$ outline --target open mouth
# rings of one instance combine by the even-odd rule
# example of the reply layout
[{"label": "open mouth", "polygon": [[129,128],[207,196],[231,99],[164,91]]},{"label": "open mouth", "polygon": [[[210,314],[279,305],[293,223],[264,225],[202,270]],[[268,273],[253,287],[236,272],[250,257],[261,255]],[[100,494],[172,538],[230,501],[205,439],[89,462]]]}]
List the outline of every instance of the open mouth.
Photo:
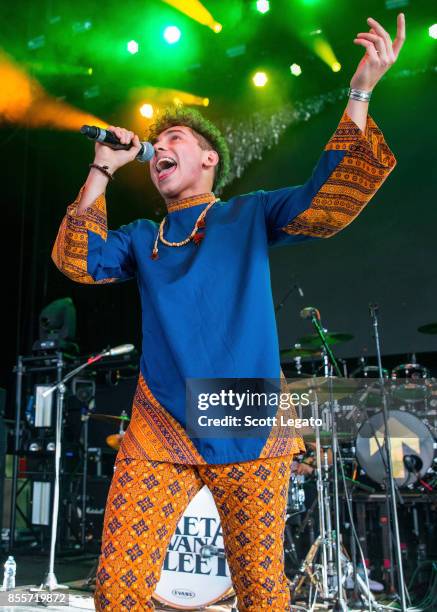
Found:
[{"label": "open mouth", "polygon": [[175,171],[177,166],[177,162],[173,158],[169,157],[162,157],[156,162],[155,167],[156,172],[158,177],[158,181],[162,181],[169,176]]}]

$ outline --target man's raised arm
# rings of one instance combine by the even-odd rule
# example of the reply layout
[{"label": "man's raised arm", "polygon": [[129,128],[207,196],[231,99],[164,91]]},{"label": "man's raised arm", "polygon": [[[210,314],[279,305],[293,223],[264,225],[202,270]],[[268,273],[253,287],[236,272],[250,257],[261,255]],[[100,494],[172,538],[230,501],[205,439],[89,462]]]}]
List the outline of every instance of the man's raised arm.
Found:
[{"label": "man's raised arm", "polygon": [[68,208],[60,226],[52,252],[52,258],[59,270],[74,281],[87,284],[104,283],[126,280],[135,275],[135,263],[131,248],[129,226],[125,226],[116,231],[108,231],[107,224],[105,191],[110,178],[117,169],[134,159],[140,148],[138,136],[121,128],[110,127],[124,145],[132,141],[133,145],[128,151],[122,150],[115,151],[96,142],[95,158],[86,181],[77,198]]}]

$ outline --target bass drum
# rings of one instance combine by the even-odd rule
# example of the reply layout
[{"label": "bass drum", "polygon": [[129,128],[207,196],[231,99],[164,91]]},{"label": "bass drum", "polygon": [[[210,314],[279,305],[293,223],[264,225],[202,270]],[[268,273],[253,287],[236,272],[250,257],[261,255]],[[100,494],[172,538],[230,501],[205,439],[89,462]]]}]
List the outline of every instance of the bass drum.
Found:
[{"label": "bass drum", "polygon": [[223,539],[219,515],[213,497],[208,488],[204,486],[191,501],[180,520],[168,548],[160,579],[153,597],[159,602],[173,608],[181,610],[197,610],[208,606],[229,597],[233,594],[229,568],[224,555]]},{"label": "bass drum", "polygon": [[[434,439],[428,427],[414,415],[405,411],[391,410],[388,414],[388,427],[390,439],[393,476],[399,487],[404,487],[412,485],[422,478],[433,464],[434,456]],[[384,484],[386,477],[385,465],[379,449],[384,447],[384,434],[385,430],[382,412],[378,412],[368,419],[361,427],[358,432],[356,442],[356,455],[359,463],[367,475],[376,483]]]}]

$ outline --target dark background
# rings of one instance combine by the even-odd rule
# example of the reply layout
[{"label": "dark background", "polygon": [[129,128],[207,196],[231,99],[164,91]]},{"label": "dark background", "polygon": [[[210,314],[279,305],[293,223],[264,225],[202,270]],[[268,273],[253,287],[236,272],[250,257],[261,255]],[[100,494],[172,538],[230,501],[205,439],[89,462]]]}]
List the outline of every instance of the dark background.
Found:
[{"label": "dark background", "polygon": [[[333,331],[350,332],[355,338],[337,350],[340,357],[375,353],[367,305],[370,301],[379,303],[383,354],[408,354],[437,349],[437,337],[417,333],[417,326],[437,320],[437,247],[435,85],[435,42],[426,36],[433,19],[431,3],[410,1],[405,8],[408,36],[401,59],[375,91],[370,109],[398,160],[398,165],[359,219],[335,238],[271,250],[272,289],[276,303],[296,281],[306,295],[292,294],[277,318],[281,349],[295,342],[300,335],[311,332],[310,324],[299,319],[299,310],[308,304],[320,308],[325,326]],[[272,3],[271,13],[260,17],[249,2],[208,2],[209,9],[224,25],[223,34],[216,35],[178,14],[177,20],[197,37],[188,63],[167,61],[157,69],[157,59],[143,57],[125,58],[115,52],[121,42],[138,36],[138,2],[105,3],[105,10],[91,2],[22,3],[19,11],[14,5],[4,9],[3,48],[24,66],[32,60],[26,41],[44,31],[48,42],[37,52],[41,61],[60,57],[94,66],[92,80],[100,86],[100,96],[84,100],[85,77],[32,75],[51,93],[112,123],[130,126],[129,91],[142,83],[200,92],[212,101],[205,114],[222,125],[229,118],[243,118],[255,109],[274,113],[285,103],[346,87],[363,52],[352,44],[356,32],[364,30],[366,17],[372,15],[386,25],[394,36],[395,13],[381,1],[354,3],[343,1],[310,4],[312,25],[321,25],[344,68],[335,74],[309,50],[296,23],[302,18],[303,3],[294,3],[295,16],[286,2]],[[7,215],[3,222],[3,329],[5,340],[1,357],[1,386],[9,385],[16,354],[28,354],[36,337],[38,313],[50,300],[71,295],[78,312],[78,340],[82,353],[94,352],[109,344],[131,342],[140,347],[140,314],[136,283],[94,287],[76,285],[61,275],[50,260],[50,250],[66,206],[74,199],[87,174],[87,165],[92,159],[92,146],[74,133],[3,123],[0,133],[0,162],[3,176],[1,200]],[[346,100],[330,105],[308,121],[290,126],[262,160],[251,163],[242,176],[225,189],[222,199],[259,188],[268,189],[305,182],[346,106]],[[164,212],[143,165],[134,163],[120,171],[108,192],[109,222],[111,229],[140,217],[159,219]],[[87,17],[94,23],[85,40],[106,40],[106,55],[68,34],[71,22]],[[260,65],[272,72],[271,90],[255,93],[247,78]],[[224,50],[243,42],[248,48],[243,56],[230,60]],[[156,0],[141,11],[162,11],[171,18],[176,12]],[[57,35],[50,38],[49,13],[62,15]],[[293,81],[287,71],[291,61],[299,61],[305,72]]]}]

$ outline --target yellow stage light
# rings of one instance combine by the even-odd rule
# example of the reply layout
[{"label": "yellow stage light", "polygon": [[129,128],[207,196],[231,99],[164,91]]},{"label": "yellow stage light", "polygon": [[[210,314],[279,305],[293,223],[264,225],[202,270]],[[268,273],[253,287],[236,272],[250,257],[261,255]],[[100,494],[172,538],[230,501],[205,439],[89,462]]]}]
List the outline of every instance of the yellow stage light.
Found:
[{"label": "yellow stage light", "polygon": [[203,101],[203,106],[207,107],[208,105],[209,107],[209,98],[204,98]]},{"label": "yellow stage light", "polygon": [[100,119],[48,94],[37,80],[31,77],[16,63],[4,53],[0,51],[0,80],[2,84],[0,91],[0,121],[37,128],[51,128],[63,130],[77,130],[84,124],[94,125],[105,128],[108,124]]},{"label": "yellow stage light", "polygon": [[334,72],[338,72],[341,68],[341,64],[339,63],[331,46],[326,39],[321,36],[318,36],[312,40],[312,44],[315,54],[331,68]]},{"label": "yellow stage light", "polygon": [[213,17],[203,4],[198,0],[163,0],[163,1],[199,23],[208,27],[217,33],[221,31],[222,27]]},{"label": "yellow stage light", "polygon": [[255,86],[258,87],[264,87],[268,81],[267,73],[263,72],[258,72],[253,76],[252,80]]},{"label": "yellow stage light", "polygon": [[152,105],[148,103],[144,103],[140,108],[140,113],[143,117],[148,118],[152,118],[154,113],[154,110]]}]

